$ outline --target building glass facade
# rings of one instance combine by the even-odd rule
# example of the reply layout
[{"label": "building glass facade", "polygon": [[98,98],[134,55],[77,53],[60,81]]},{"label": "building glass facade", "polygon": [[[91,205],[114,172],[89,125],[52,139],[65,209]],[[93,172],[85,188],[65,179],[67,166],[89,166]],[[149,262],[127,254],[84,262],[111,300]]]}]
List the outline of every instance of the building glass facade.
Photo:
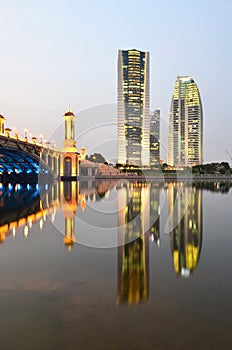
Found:
[{"label": "building glass facade", "polygon": [[152,113],[150,123],[150,165],[151,167],[160,164],[160,111],[161,110],[157,109]]},{"label": "building glass facade", "polygon": [[168,154],[168,164],[174,166],[184,166],[199,164],[203,162],[202,150],[203,132],[203,120],[202,105],[199,90],[196,83],[192,77],[188,76],[178,76],[175,83],[174,92],[171,103],[169,125]]},{"label": "building glass facade", "polygon": [[150,106],[150,63],[149,52],[142,52],[134,49],[132,50],[119,50],[118,55],[118,97],[117,101],[118,137],[118,163],[142,166],[150,166],[150,159],[149,155],[150,151],[150,118],[149,114]]}]

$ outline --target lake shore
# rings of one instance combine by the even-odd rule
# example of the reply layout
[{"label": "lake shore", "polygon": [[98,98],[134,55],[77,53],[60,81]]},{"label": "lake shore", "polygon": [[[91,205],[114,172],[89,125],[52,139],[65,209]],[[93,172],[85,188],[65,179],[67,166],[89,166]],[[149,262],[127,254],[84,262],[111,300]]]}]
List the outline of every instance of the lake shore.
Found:
[{"label": "lake shore", "polygon": [[[116,179],[121,180],[119,179],[127,180],[148,181],[146,180],[153,181],[232,181],[232,175],[216,175],[212,174],[202,175],[178,175],[178,176],[171,174],[164,174],[160,176],[133,176],[129,175],[111,176],[106,176],[102,175],[93,177],[97,180]],[[87,177],[81,177],[80,180],[85,180],[83,179]]]}]

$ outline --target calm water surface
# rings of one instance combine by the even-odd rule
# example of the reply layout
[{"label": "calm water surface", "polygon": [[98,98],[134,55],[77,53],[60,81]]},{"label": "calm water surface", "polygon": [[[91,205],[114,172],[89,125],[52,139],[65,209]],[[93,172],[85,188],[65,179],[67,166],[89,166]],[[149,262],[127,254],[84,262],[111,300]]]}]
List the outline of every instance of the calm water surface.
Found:
[{"label": "calm water surface", "polygon": [[230,349],[232,345],[232,202],[230,183],[198,183],[192,184],[172,183],[100,182],[88,181],[80,183],[66,183],[53,186],[41,185],[0,185],[0,311],[0,339],[1,349],[46,349],[51,350],[68,349],[158,349]]}]

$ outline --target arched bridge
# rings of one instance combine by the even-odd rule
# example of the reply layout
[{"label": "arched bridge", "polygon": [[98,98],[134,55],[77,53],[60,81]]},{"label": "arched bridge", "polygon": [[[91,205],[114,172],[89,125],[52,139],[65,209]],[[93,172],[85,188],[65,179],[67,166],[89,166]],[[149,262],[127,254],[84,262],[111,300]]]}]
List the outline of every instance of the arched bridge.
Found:
[{"label": "arched bridge", "polygon": [[52,146],[47,141],[46,145],[36,142],[36,138],[28,139],[28,137],[21,138],[16,134],[15,136],[11,135],[6,129],[4,133],[0,133],[0,181],[7,181],[13,178],[18,179],[22,179],[25,177],[34,179],[38,177],[39,174],[43,174],[46,176],[50,176],[55,177],[59,176],[60,160],[61,152]]}]

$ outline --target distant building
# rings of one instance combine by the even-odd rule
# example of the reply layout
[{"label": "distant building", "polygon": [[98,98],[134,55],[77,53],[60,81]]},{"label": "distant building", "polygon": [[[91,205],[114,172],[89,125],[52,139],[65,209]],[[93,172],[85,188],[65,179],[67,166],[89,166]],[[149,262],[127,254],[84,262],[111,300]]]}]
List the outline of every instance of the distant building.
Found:
[{"label": "distant building", "polygon": [[151,116],[150,125],[150,165],[151,167],[156,165],[159,164],[160,164],[160,111],[159,109],[155,109]]},{"label": "distant building", "polygon": [[95,177],[97,173],[99,164],[93,162],[86,159],[82,159],[80,163],[80,174],[79,172],[80,177]]},{"label": "distant building", "polygon": [[192,77],[188,76],[178,76],[175,83],[174,92],[171,103],[169,125],[168,154],[168,164],[176,166],[200,164],[203,162],[202,150],[203,132],[203,120],[202,105],[199,91],[196,83]]},{"label": "distant building", "polygon": [[150,56],[149,52],[144,52],[134,49],[130,50],[118,50],[118,87],[117,112],[118,132],[117,136],[118,142],[118,163],[123,164],[128,164],[142,166],[150,166],[150,82]]}]

